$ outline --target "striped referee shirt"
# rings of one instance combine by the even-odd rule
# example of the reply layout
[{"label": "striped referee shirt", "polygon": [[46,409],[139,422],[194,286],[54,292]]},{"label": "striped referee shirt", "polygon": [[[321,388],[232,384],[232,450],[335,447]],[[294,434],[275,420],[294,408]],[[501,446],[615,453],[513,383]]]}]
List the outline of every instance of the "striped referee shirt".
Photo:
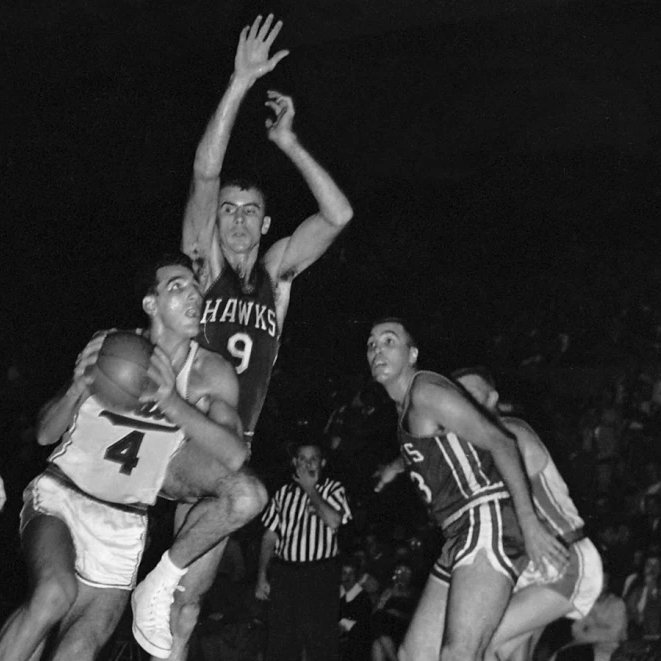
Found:
[{"label": "striped referee shirt", "polygon": [[[306,562],[330,559],[338,555],[337,531],[328,526],[317,513],[308,496],[302,488],[293,481],[280,487],[272,497],[262,515],[263,526],[279,535],[274,552],[276,558],[289,562]],[[315,486],[321,497],[342,515],[341,525],[352,519],[344,487],[337,481],[326,478]]]}]

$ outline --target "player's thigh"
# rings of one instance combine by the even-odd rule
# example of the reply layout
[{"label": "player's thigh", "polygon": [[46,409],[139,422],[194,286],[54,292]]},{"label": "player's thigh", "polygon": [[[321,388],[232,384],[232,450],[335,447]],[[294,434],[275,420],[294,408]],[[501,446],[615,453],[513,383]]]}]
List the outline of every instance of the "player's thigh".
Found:
[{"label": "player's thigh", "polygon": [[566,597],[546,586],[536,586],[532,585],[517,592],[512,596],[501,621],[492,639],[491,645],[497,652],[509,641],[544,626],[572,611],[572,604]]},{"label": "player's thigh", "polygon": [[188,442],[175,454],[169,462],[162,490],[168,497],[175,499],[195,499],[200,497],[217,495],[219,480],[230,476],[231,474],[223,464],[195,444]]},{"label": "player's thigh", "polygon": [[398,654],[398,660],[403,661],[438,661],[444,629],[445,618],[448,593],[448,584],[430,575],[417,605]]},{"label": "player's thigh", "polygon": [[481,551],[476,556],[473,563],[458,567],[453,570],[448,598],[445,635],[445,644],[462,649],[484,649],[501,619],[508,602],[512,589],[511,579],[491,564],[485,552]]},{"label": "player's thigh", "polygon": [[85,638],[94,648],[99,649],[106,643],[116,628],[126,608],[130,594],[130,590],[125,590],[109,588],[95,588],[80,582],[76,601],[63,621],[61,627],[62,639],[69,637],[76,639]]},{"label": "player's thigh", "polygon": [[22,534],[22,542],[24,554],[29,571],[36,583],[52,578],[75,581],[75,565],[76,553],[71,534],[67,525],[58,517],[46,515],[38,515],[31,519],[27,524]]}]

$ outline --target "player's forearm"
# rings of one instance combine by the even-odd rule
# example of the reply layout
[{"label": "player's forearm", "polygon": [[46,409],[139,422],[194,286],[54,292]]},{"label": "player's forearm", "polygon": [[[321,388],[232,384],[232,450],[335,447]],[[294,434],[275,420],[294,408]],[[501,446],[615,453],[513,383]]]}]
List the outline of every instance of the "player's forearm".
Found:
[{"label": "player's forearm", "polygon": [[41,445],[49,445],[57,442],[71,425],[76,411],[86,393],[84,389],[72,382],[63,394],[56,396],[44,405],[38,415],[36,434],[37,442]]},{"label": "player's forearm", "polygon": [[353,210],[349,201],[328,173],[301,144],[295,136],[291,140],[279,145],[281,149],[298,169],[306,182],[319,207],[319,211],[325,220],[331,225],[337,228],[338,233],[353,217]]},{"label": "player's forearm", "polygon": [[500,473],[510,493],[520,526],[524,528],[527,522],[532,518],[537,522],[537,518],[530,492],[529,484],[524,472],[522,460],[515,441],[506,437],[496,445],[496,449],[492,452],[496,466]]},{"label": "player's forearm", "polygon": [[258,576],[266,578],[268,567],[271,559],[274,553],[277,537],[273,531],[266,529],[261,542],[259,559],[258,564]]},{"label": "player's forearm", "polygon": [[242,466],[248,456],[248,449],[238,430],[217,422],[211,419],[181,398],[177,398],[163,411],[172,423],[177,425],[192,442],[196,443],[206,451],[217,458],[229,471],[236,471]]},{"label": "player's forearm", "polygon": [[334,530],[337,530],[341,524],[342,518],[341,514],[324,499],[323,499],[315,487],[308,492],[311,503],[318,514],[327,525]]},{"label": "player's forearm", "polygon": [[252,85],[250,81],[233,74],[218,107],[209,122],[197,149],[194,164],[194,177],[204,179],[215,179],[219,178],[230,137],[242,101]]}]

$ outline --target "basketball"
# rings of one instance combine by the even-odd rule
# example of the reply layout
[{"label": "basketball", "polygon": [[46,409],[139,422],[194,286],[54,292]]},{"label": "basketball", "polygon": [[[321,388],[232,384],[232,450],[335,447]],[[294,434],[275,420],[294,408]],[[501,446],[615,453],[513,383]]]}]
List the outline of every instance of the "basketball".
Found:
[{"label": "basketball", "polygon": [[92,392],[104,406],[117,411],[133,411],[142,407],[138,397],[154,385],[147,375],[153,346],[147,339],[132,332],[116,331],[107,335],[99,352],[93,375]]}]

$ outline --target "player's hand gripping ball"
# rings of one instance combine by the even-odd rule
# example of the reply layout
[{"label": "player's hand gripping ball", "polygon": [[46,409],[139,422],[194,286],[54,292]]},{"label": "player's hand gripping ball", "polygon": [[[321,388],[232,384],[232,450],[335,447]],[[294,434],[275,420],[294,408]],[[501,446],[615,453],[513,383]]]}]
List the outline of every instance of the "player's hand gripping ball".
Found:
[{"label": "player's hand gripping ball", "polygon": [[131,412],[141,408],[140,395],[154,389],[155,385],[147,375],[153,346],[145,337],[128,331],[115,331],[107,335],[99,352],[94,371],[91,390],[103,405],[114,411]]}]

